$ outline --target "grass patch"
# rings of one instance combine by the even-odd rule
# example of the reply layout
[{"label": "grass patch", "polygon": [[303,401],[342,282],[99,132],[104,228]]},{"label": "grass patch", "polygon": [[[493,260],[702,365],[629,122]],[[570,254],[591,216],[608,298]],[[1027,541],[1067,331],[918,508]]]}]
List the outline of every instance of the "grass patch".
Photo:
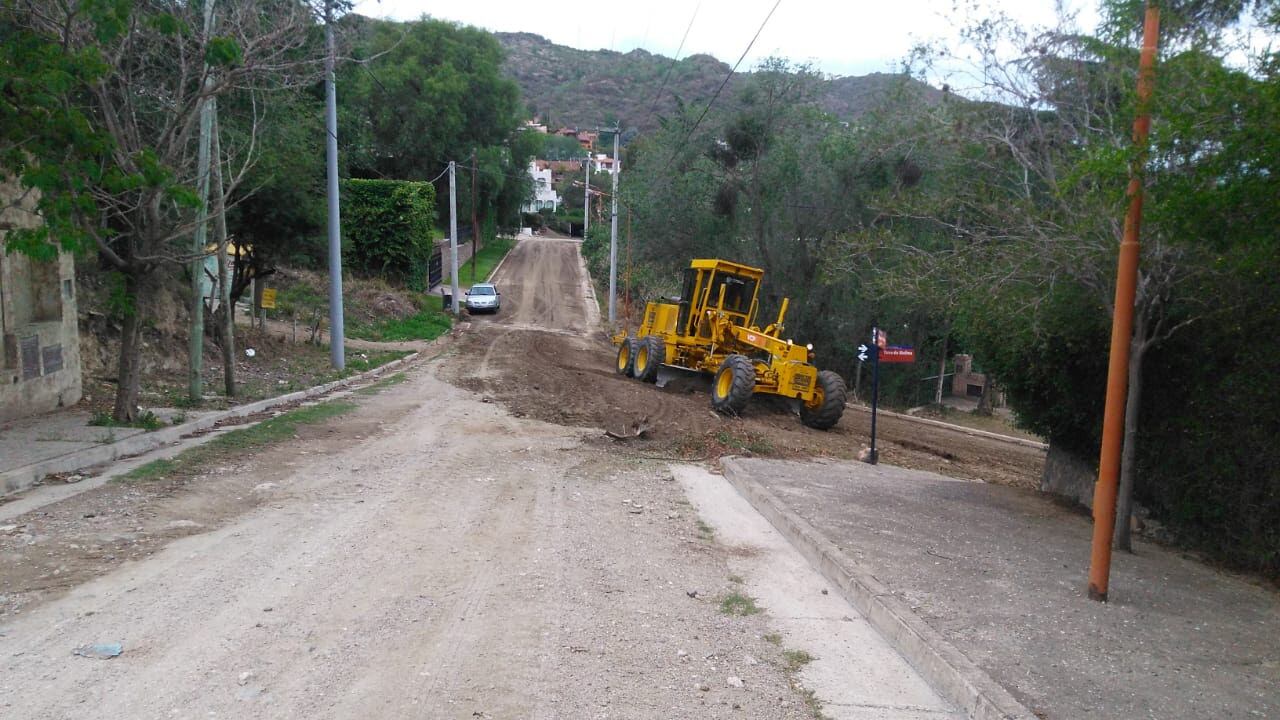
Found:
[{"label": "grass patch", "polygon": [[357,395],[375,395],[388,388],[402,383],[407,380],[407,376],[402,372],[388,377],[368,386],[355,391]]},{"label": "grass patch", "polygon": [[372,323],[365,323],[352,319],[348,319],[347,334],[352,337],[379,342],[392,342],[418,340],[432,340],[448,332],[452,325],[452,317],[443,311],[442,298],[436,295],[424,295],[419,302],[419,310],[416,314],[401,318],[388,318]]},{"label": "grass patch", "polygon": [[338,377],[347,377],[368,371],[409,355],[410,351],[365,351],[346,348],[345,366],[342,372],[338,373]]},{"label": "grass patch", "polygon": [[739,585],[744,583],[744,579],[742,576],[735,574],[730,574],[728,577],[729,582],[735,584],[739,584]]},{"label": "grass patch", "polygon": [[269,419],[256,425],[231,431],[212,440],[205,447],[213,449],[254,449],[285,440],[293,438],[299,426],[319,423],[355,409],[357,404],[345,401],[331,401],[311,406],[298,408]]},{"label": "grass patch", "polygon": [[722,598],[720,604],[720,611],[724,614],[734,616],[745,616],[757,614],[761,612],[761,608],[758,606],[753,598],[735,590]]},{"label": "grass patch", "polygon": [[511,238],[496,238],[486,243],[482,243],[481,251],[474,256],[474,263],[470,259],[459,268],[458,276],[461,283],[468,286],[478,282],[484,282],[514,245],[515,241]]},{"label": "grass patch", "polygon": [[117,422],[110,413],[103,411],[94,411],[87,425],[103,427],[130,427],[143,429],[149,431],[157,430],[164,426],[164,422],[149,409],[140,415],[132,423]]},{"label": "grass patch", "polygon": [[348,329],[349,336],[377,342],[401,342],[411,340],[434,340],[446,333],[453,327],[453,317],[443,310],[443,301],[439,295],[429,295],[422,298],[420,311],[405,318],[388,318],[376,323],[367,323],[354,322]]},{"label": "grass patch", "polygon": [[149,462],[134,469],[119,478],[121,480],[141,481],[153,479],[167,475],[177,467],[177,463],[171,459],[160,459]]},{"label": "grass patch", "polygon": [[782,638],[780,634],[776,633],[765,633],[762,637],[765,641],[770,643],[776,646],[780,646],[782,642]]},{"label": "grass patch", "polygon": [[317,424],[355,409],[358,405],[344,401],[330,401],[316,405],[299,408],[274,417],[255,425],[231,431],[217,437],[204,445],[189,449],[170,459],[160,459],[142,465],[115,479],[122,482],[155,480],[178,475],[193,475],[205,470],[210,465],[221,460],[229,453],[251,451],[292,439],[300,425]]}]

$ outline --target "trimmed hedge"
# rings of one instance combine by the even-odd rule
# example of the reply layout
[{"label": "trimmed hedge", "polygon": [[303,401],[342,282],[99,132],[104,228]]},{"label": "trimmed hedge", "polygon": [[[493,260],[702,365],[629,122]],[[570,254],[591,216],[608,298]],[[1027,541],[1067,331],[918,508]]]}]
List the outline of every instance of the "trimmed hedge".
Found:
[{"label": "trimmed hedge", "polygon": [[380,276],[408,281],[411,286],[424,283],[432,249],[433,229],[436,216],[434,187],[430,183],[390,180],[349,179],[342,182],[342,223],[344,267],[355,274]]}]

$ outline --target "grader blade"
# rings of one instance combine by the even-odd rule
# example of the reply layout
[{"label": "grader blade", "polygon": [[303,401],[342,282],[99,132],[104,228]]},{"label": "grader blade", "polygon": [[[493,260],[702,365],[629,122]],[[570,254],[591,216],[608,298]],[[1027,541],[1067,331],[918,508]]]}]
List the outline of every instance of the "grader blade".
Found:
[{"label": "grader blade", "polygon": [[658,388],[664,388],[674,380],[679,388],[694,384],[700,387],[706,384],[707,380],[703,373],[686,368],[665,364],[660,364],[657,369],[657,373],[655,382]]}]

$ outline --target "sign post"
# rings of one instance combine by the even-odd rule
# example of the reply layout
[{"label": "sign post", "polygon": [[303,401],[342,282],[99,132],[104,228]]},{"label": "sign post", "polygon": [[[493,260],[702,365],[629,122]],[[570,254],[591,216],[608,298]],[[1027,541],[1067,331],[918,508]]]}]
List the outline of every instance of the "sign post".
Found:
[{"label": "sign post", "polygon": [[878,453],[876,445],[879,372],[881,350],[886,346],[886,337],[884,332],[878,328],[873,326],[871,335],[872,339],[871,347],[865,344],[858,346],[860,362],[866,361],[870,356],[872,363],[871,433],[869,454],[866,461],[873,465],[878,464]]},{"label": "sign post", "polygon": [[861,364],[870,358],[872,366],[871,415],[871,426],[870,449],[866,462],[873,465],[878,464],[877,435],[878,401],[879,372],[881,362],[890,363],[913,363],[915,359],[914,348],[902,346],[888,346],[885,332],[873,326],[871,345],[861,344],[858,348],[858,359]]}]

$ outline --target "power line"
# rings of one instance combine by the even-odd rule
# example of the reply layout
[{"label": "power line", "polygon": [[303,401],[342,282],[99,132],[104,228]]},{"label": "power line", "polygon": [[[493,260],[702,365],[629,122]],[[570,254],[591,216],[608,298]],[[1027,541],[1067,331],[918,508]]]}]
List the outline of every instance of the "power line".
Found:
[{"label": "power line", "polygon": [[769,12],[735,64],[717,89],[697,120],[673,153],[664,167],[664,172],[677,155],[692,136],[708,113],[722,91],[734,74],[749,52],[781,2],[781,0],[777,0]]},{"label": "power line", "polygon": [[649,111],[645,120],[646,125],[656,110],[657,105],[679,58],[700,8],[701,2],[696,5],[678,48],[669,65],[658,90],[655,94]]}]

